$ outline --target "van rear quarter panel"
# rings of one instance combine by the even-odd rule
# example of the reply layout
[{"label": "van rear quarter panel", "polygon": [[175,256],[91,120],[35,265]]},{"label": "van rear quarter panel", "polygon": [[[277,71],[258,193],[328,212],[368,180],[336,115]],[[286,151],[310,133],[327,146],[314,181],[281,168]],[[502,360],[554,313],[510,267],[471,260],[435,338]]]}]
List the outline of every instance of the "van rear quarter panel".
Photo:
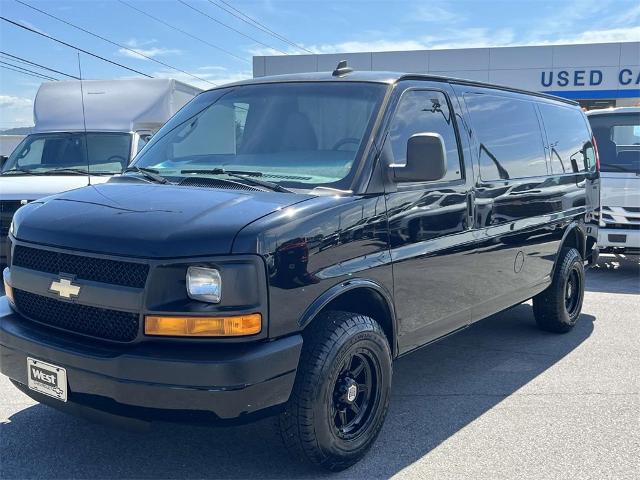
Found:
[{"label": "van rear quarter panel", "polygon": [[[469,272],[468,281],[474,285],[476,296],[480,300],[472,311],[472,320],[478,320],[530,298],[544,289],[549,284],[557,255],[567,228],[577,227],[586,235],[585,217],[590,217],[591,208],[587,206],[585,188],[587,183],[586,172],[557,174],[520,178],[493,180],[482,179],[480,173],[480,150],[483,140],[478,134],[465,99],[465,94],[482,94],[513,98],[521,101],[556,103],[552,100],[524,94],[466,85],[453,85],[469,129],[469,135],[473,156],[475,184],[475,213],[474,226],[477,243],[474,253],[475,259],[473,271]],[[549,173],[549,147],[546,132],[539,117],[540,138],[543,144],[545,160]],[[509,122],[498,110],[495,115],[495,122]],[[585,125],[585,138],[590,139],[589,128]]]}]

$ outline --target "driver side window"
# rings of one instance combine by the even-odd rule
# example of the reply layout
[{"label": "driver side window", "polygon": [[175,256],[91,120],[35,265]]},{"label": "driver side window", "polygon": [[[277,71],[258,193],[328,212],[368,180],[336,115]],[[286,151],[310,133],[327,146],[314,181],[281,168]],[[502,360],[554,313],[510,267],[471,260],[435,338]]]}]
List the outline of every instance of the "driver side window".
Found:
[{"label": "driver side window", "polygon": [[454,124],[453,115],[449,107],[447,98],[442,92],[423,90],[410,90],[403,93],[391,124],[387,141],[390,141],[393,155],[393,163],[402,165],[406,163],[407,144],[410,137],[415,134],[430,132],[437,133],[442,136],[447,154],[447,163],[445,176],[439,181],[452,181],[462,179],[462,174],[460,158]]}]

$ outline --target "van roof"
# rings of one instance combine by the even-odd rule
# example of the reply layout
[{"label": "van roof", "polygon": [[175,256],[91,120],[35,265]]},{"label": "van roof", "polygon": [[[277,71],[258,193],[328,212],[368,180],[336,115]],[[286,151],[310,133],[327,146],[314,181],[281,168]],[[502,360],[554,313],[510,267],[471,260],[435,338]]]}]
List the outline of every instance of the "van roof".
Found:
[{"label": "van roof", "polygon": [[613,114],[629,114],[640,113],[640,107],[619,107],[615,108],[611,107],[613,108],[609,108],[593,110],[587,112],[587,116],[595,116]]},{"label": "van roof", "polygon": [[364,82],[392,84],[402,80],[421,79],[488,88],[541,97],[577,106],[577,102],[563,98],[543,93],[524,90],[507,86],[437,75],[386,71],[353,71],[336,77],[332,72],[315,72],[288,74],[258,77],[228,84],[221,87],[246,85],[253,84],[277,83],[314,82],[323,81]]}]

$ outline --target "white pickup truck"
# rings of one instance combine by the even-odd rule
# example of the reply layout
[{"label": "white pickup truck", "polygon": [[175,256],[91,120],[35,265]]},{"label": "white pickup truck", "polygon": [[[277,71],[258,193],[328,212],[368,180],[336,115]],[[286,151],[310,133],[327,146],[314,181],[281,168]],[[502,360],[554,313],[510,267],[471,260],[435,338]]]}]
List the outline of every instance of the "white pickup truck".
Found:
[{"label": "white pickup truck", "polygon": [[73,81],[45,82],[39,88],[34,104],[34,129],[13,151],[10,156],[0,158],[0,264],[4,264],[6,238],[13,214],[21,205],[45,196],[106,181],[114,174],[119,174],[153,134],[178,110],[202,90],[172,79],[124,79],[120,80],[99,80]]},{"label": "white pickup truck", "polygon": [[601,165],[601,213],[598,240],[601,253],[617,253],[640,254],[640,108],[630,107],[615,108],[587,112],[597,143]]}]

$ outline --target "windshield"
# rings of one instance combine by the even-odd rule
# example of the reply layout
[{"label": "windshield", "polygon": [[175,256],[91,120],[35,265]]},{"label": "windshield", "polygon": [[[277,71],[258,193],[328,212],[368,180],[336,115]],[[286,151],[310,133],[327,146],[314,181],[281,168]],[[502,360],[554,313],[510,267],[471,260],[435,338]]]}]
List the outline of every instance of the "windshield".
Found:
[{"label": "windshield", "polygon": [[206,175],[206,170],[245,172],[259,173],[265,180],[295,188],[311,188],[321,185],[347,189],[350,184],[354,164],[371,130],[375,115],[383,97],[386,86],[381,84],[346,82],[307,82],[252,85],[208,91],[200,95],[174,116],[150,141],[136,159],[135,166],[154,169],[162,176]]},{"label": "windshield", "polygon": [[597,143],[602,172],[633,173],[640,174],[640,113],[628,114],[594,115],[589,118]]},{"label": "windshield", "polygon": [[88,167],[91,174],[107,173],[111,174],[120,173],[127,164],[130,158],[131,144],[131,135],[126,133],[86,133],[80,132],[68,133],[48,133],[28,135],[16,148],[6,162],[2,170],[2,174],[21,173],[42,174],[71,169],[87,172]]}]

